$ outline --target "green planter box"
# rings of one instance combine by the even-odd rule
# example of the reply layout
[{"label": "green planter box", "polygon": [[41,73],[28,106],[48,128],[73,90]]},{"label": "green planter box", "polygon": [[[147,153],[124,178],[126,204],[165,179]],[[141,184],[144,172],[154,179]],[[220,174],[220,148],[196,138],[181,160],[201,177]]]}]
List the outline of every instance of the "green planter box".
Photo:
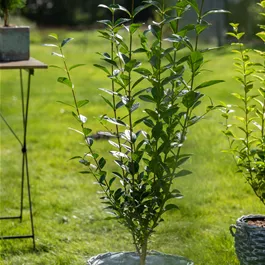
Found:
[{"label": "green planter box", "polygon": [[0,61],[5,62],[11,61],[15,61],[28,60],[30,57],[30,49],[29,51],[30,43],[30,28],[28,27],[0,27]]}]

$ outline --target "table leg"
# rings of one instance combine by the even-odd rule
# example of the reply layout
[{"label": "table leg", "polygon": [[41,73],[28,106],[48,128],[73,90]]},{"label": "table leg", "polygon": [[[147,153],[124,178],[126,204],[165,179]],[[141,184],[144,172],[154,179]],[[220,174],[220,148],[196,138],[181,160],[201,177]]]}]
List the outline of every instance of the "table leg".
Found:
[{"label": "table leg", "polygon": [[19,219],[22,223],[23,213],[24,194],[25,176],[26,178],[29,207],[31,227],[31,235],[2,236],[0,239],[4,239],[27,238],[32,238],[33,242],[33,247],[35,250],[35,237],[34,228],[33,215],[31,195],[30,180],[28,163],[27,148],[27,131],[28,123],[29,103],[30,97],[31,77],[34,73],[34,69],[29,69],[28,72],[27,88],[24,92],[23,79],[22,71],[20,68],[20,76],[21,98],[22,113],[23,131],[23,140],[21,141],[1,114],[1,117],[8,127],[12,133],[14,135],[21,145],[22,149],[21,148],[22,154],[22,162],[21,183],[20,206],[20,215],[11,217],[12,216],[4,217],[0,217],[0,219]]}]

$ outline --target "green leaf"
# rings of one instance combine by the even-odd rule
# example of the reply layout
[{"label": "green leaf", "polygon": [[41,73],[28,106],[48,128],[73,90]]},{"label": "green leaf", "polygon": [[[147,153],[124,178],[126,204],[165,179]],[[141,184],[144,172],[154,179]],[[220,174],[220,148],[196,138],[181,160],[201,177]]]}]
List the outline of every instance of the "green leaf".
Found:
[{"label": "green leaf", "polygon": [[182,170],[180,171],[176,174],[174,176],[175,178],[184,176],[192,174],[192,172],[188,170]]},{"label": "green leaf", "polygon": [[71,71],[71,70],[76,68],[79,67],[86,65],[87,64],[76,64],[72,66],[69,68],[69,71]]},{"label": "green leaf", "polygon": [[144,117],[137,120],[133,123],[133,127],[137,126],[136,125],[141,123],[149,117],[147,116]]},{"label": "green leaf", "polygon": [[119,27],[118,26],[130,21],[131,21],[131,19],[123,18],[119,18],[119,19],[115,21],[115,27]]},{"label": "green leaf", "polygon": [[74,108],[74,106],[68,103],[61,101],[57,101],[57,102],[71,107]]},{"label": "green leaf", "polygon": [[202,32],[208,28],[209,28],[210,24],[208,23],[204,23],[202,24],[197,24],[195,27],[195,28],[197,35],[201,34]]},{"label": "green leaf", "polygon": [[70,160],[79,159],[83,158],[80,156],[75,156],[69,159]]},{"label": "green leaf", "polygon": [[170,37],[163,39],[166,41],[172,42],[175,43],[183,42],[183,38],[180,36],[175,34]]},{"label": "green leaf", "polygon": [[52,33],[48,35],[50,37],[54,39],[58,40],[58,35],[56,33]]},{"label": "green leaf", "polygon": [[80,114],[78,117],[79,117],[79,121],[84,124],[85,122],[86,124],[87,118],[86,116]]},{"label": "green leaf", "polygon": [[111,21],[109,20],[99,20],[98,23],[101,23],[111,28],[113,25]]},{"label": "green leaf", "polygon": [[65,71],[65,69],[56,65],[49,65],[49,68],[55,68]]},{"label": "green leaf", "polygon": [[156,39],[160,39],[161,37],[162,32],[160,27],[156,25],[151,25],[150,24],[149,29],[153,35],[154,35]]},{"label": "green leaf", "polygon": [[131,72],[132,70],[132,69],[136,68],[141,65],[141,63],[135,59],[128,61],[125,65],[125,69],[127,72]]},{"label": "green leaf", "polygon": [[182,100],[183,105],[187,108],[191,108],[198,100],[202,95],[203,94],[193,91],[189,91],[189,92],[185,94]]},{"label": "green leaf", "polygon": [[147,77],[152,75],[152,74],[148,69],[144,68],[138,68],[133,70],[135,71],[133,72],[136,72],[144,76],[148,76]]},{"label": "green leaf", "polygon": [[84,136],[86,137],[90,136],[88,135],[93,131],[89,128],[85,128],[84,126],[83,130]]},{"label": "green leaf", "polygon": [[124,158],[128,159],[128,156],[124,153],[117,151],[110,151],[110,152],[114,157],[119,158]]},{"label": "green leaf", "polygon": [[112,65],[118,68],[118,67],[117,63],[113,60],[109,59],[103,59],[103,60]]},{"label": "green leaf", "polygon": [[207,87],[220,83],[224,82],[224,80],[209,80],[211,81],[207,81],[200,84],[200,85],[195,88],[195,90],[201,89],[202,88]]},{"label": "green leaf", "polygon": [[57,80],[58,82],[63,84],[71,88],[74,88],[74,86],[71,81],[67,78],[65,77],[59,77]]},{"label": "green leaf", "polygon": [[[123,11],[126,12],[131,18],[131,13],[124,7],[120,5],[117,4],[115,5],[117,10]],[[112,4],[111,7],[113,6]]]},{"label": "green leaf", "polygon": [[[117,177],[114,177],[110,179],[109,183],[109,187],[111,187],[116,178]],[[116,217],[115,216],[115,218],[116,218]]]},{"label": "green leaf", "polygon": [[57,56],[63,58],[65,57],[61,54],[54,52],[50,53],[54,56]]},{"label": "green leaf", "polygon": [[236,34],[236,38],[239,40],[246,34],[243,32],[241,33]]},{"label": "green leaf", "polygon": [[120,188],[116,190],[114,194],[114,197],[116,201],[122,196],[123,192],[121,188]]},{"label": "green leaf", "polygon": [[167,17],[166,19],[162,21],[162,24],[166,25],[164,24],[169,24],[173,22],[174,21],[182,19],[180,18],[182,17],[170,16],[172,17]]},{"label": "green leaf", "polygon": [[159,119],[158,118],[158,116],[157,112],[154,111],[150,109],[145,109],[145,111],[149,116],[155,120]]},{"label": "green leaf", "polygon": [[179,190],[175,189],[171,191],[171,197],[174,198],[179,199],[183,198],[183,196]]},{"label": "green leaf", "polygon": [[262,2],[257,4],[259,5],[263,8],[265,8],[265,1],[260,1]]},{"label": "green leaf", "polygon": [[174,204],[173,204],[168,204],[165,206],[165,210],[163,211],[176,210],[180,208],[176,205]]},{"label": "green leaf", "polygon": [[144,124],[149,127],[152,128],[155,126],[152,120],[150,119],[148,119],[148,116],[147,118],[143,120]]},{"label": "green leaf", "polygon": [[200,13],[200,11],[196,0],[187,0],[188,3],[192,6],[198,16]]},{"label": "green leaf", "polygon": [[103,66],[98,64],[94,64],[94,66],[102,70],[108,74],[109,75],[111,75],[109,71],[106,67]]},{"label": "green leaf", "polygon": [[50,47],[60,47],[58,45],[52,44],[44,44],[41,46]]},{"label": "green leaf", "polygon": [[265,32],[263,31],[256,34],[264,43],[265,41]]},{"label": "green leaf", "polygon": [[100,183],[98,184],[105,186],[105,183],[104,183],[106,179],[106,175],[104,172],[100,177],[98,182]]},{"label": "green leaf", "polygon": [[203,57],[201,53],[202,52],[196,51],[192,52],[191,52],[190,56],[188,58],[188,63],[190,68],[193,73],[196,73],[199,69],[203,63]]},{"label": "green leaf", "polygon": [[[84,135],[84,133],[76,129],[69,127],[68,129],[78,133],[82,135]],[[73,112],[72,114],[77,120],[78,118],[76,114],[76,117]],[[80,120],[78,120],[78,121],[79,121]]]},{"label": "green leaf", "polygon": [[207,11],[202,15],[202,19],[203,18],[209,15],[210,14],[225,13],[231,13],[231,12],[226,10],[220,9],[215,9]]},{"label": "green leaf", "polygon": [[63,40],[61,44],[61,48],[62,47],[64,46],[72,40],[74,39],[72,38],[67,38]]},{"label": "green leaf", "polygon": [[87,137],[86,140],[87,145],[90,147],[92,146],[94,141],[91,137]]},{"label": "green leaf", "polygon": [[114,107],[112,103],[106,98],[103,96],[101,96],[104,101],[113,109],[114,109]]},{"label": "green leaf", "polygon": [[112,95],[116,95],[117,93],[112,91],[112,90],[107,89],[103,88],[100,88],[98,89],[108,94]]},{"label": "green leaf", "polygon": [[191,155],[187,155],[187,156],[182,157],[178,159],[177,164],[176,162],[175,166],[178,167],[183,164],[188,160],[190,159]]},{"label": "green leaf", "polygon": [[129,30],[131,34],[134,34],[142,25],[143,24],[138,24],[134,23],[130,25]]},{"label": "green leaf", "polygon": [[183,72],[179,73],[175,75],[171,75],[163,79],[162,83],[162,87],[163,86],[169,83],[170,82],[175,81],[177,79],[181,78],[184,71],[184,67],[183,69]]},{"label": "green leaf", "polygon": [[139,168],[139,163],[138,163],[135,161],[131,162],[129,162],[128,165],[130,174],[134,175],[138,173],[136,172],[138,172],[140,167]]},{"label": "green leaf", "polygon": [[90,162],[84,159],[80,159],[79,162],[84,165],[87,166],[91,165],[90,164]]},{"label": "green leaf", "polygon": [[153,4],[144,4],[146,5],[141,5],[135,8],[132,15],[134,16],[132,17],[134,17],[139,13],[145,9],[151,6]]},{"label": "green leaf", "polygon": [[154,54],[149,61],[152,66],[157,69],[159,69],[161,60],[160,61],[160,57]]},{"label": "green leaf", "polygon": [[232,32],[230,32],[226,33],[226,34],[235,38],[237,38],[237,35],[236,34]]},{"label": "green leaf", "polygon": [[132,105],[131,110],[130,108],[131,113],[138,109],[140,107],[140,103],[136,103]]},{"label": "green leaf", "polygon": [[77,102],[77,107],[80,108],[88,104],[89,102],[89,100],[82,100]]},{"label": "green leaf", "polygon": [[119,149],[120,148],[119,144],[116,143],[110,140],[107,141],[113,146]]},{"label": "green leaf", "polygon": [[140,95],[139,98],[144,101],[147,102],[155,102],[153,98],[149,95]]},{"label": "green leaf", "polygon": [[100,159],[98,163],[101,170],[102,169],[103,169],[106,163],[106,161],[103,157],[101,158]]},{"label": "green leaf", "polygon": [[163,129],[163,124],[160,122],[156,124],[152,129],[152,137],[157,140],[161,137]]},{"label": "green leaf", "polygon": [[110,118],[106,116],[102,117],[107,121],[113,124],[121,126],[126,126],[126,124],[122,121],[114,118]]},{"label": "green leaf", "polygon": [[130,143],[134,143],[136,141],[137,137],[135,133],[129,130],[125,130],[123,137],[124,138],[130,142]]},{"label": "green leaf", "polygon": [[241,95],[237,93],[231,93],[233,96],[239,99],[244,101],[245,100],[244,96]]},{"label": "green leaf", "polygon": [[98,7],[103,8],[110,10],[112,9],[106,5],[102,4],[99,4]]}]

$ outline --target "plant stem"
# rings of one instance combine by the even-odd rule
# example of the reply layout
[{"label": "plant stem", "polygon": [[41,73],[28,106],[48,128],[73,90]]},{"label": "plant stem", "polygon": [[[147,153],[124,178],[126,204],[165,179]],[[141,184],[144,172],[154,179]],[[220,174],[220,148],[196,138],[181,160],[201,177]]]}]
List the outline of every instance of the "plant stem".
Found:
[{"label": "plant stem", "polygon": [[[71,90],[74,101],[75,106],[78,117],[80,118],[80,113],[78,105],[77,100],[75,93],[74,88],[72,81],[72,80],[69,69],[66,62],[62,47],[60,45],[59,49],[62,56],[65,69],[67,76],[69,80],[72,84]],[[94,162],[95,162],[98,169],[100,168],[97,160],[93,155]],[[94,154],[93,150],[92,150],[91,146],[88,145],[89,150],[92,155]],[[84,132],[84,125],[82,121],[80,121],[81,123],[81,127]],[[84,135],[85,140],[86,142],[86,135]]]},{"label": "plant stem", "polygon": [[[200,12],[198,16],[198,20],[197,24],[201,24],[202,16],[202,12],[204,4],[204,1],[206,0],[202,0],[200,8]],[[199,34],[196,34],[195,46],[195,50],[199,49],[198,48]]]},{"label": "plant stem", "polygon": [[146,264],[147,248],[147,244],[148,246],[147,241],[147,237],[146,240],[145,239],[144,243],[141,248],[140,261],[140,265],[144,265]]},{"label": "plant stem", "polygon": [[5,9],[4,12],[4,27],[8,27],[9,25],[9,20],[8,22],[9,18],[9,13],[8,9]]}]

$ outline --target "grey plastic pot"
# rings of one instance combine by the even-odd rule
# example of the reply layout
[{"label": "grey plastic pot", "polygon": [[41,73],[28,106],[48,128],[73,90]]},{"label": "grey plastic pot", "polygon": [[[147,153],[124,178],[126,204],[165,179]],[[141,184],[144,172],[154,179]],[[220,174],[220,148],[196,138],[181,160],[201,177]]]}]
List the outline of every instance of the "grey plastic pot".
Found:
[{"label": "grey plastic pot", "polygon": [[30,56],[30,28],[28,27],[0,27],[0,61],[3,62],[15,61],[28,60]]},{"label": "grey plastic pot", "polygon": [[241,265],[265,265],[265,228],[253,225],[249,225],[247,222],[250,220],[265,219],[265,215],[246,215],[248,216],[243,216],[237,219],[236,224],[230,226],[230,231],[232,235],[235,239],[235,250],[239,261]]},{"label": "grey plastic pot", "polygon": [[[89,259],[87,265],[138,265],[140,264],[140,260],[138,255],[134,252],[119,252],[115,253],[107,253],[96,256]],[[169,255],[158,252],[152,251],[148,254],[146,261],[146,265],[195,265],[192,261],[180,256]]]}]

